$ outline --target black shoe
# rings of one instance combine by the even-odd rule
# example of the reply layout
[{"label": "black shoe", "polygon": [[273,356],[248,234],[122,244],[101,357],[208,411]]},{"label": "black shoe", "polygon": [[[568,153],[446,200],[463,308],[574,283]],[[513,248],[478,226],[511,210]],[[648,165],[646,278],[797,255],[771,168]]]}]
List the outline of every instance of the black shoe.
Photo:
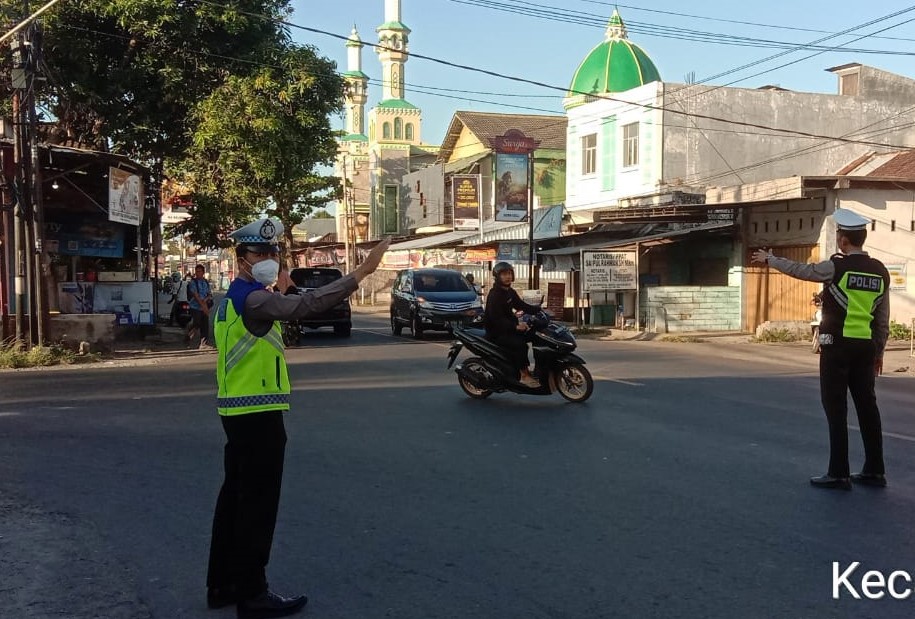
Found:
[{"label": "black shoe", "polygon": [[825,488],[831,488],[847,490],[851,490],[852,488],[851,482],[848,477],[835,477],[827,474],[825,475],[810,478],[810,484],[816,487]]},{"label": "black shoe", "polygon": [[270,591],[267,591],[255,598],[239,601],[237,605],[237,616],[241,619],[263,619],[288,616],[298,612],[307,604],[308,598],[303,595],[286,598],[280,596]]},{"label": "black shoe", "polygon": [[207,604],[209,608],[214,609],[222,608],[229,605],[237,603],[238,601],[236,590],[232,585],[228,587],[210,587],[207,591]]},{"label": "black shoe", "polygon": [[862,485],[878,487],[886,487],[887,482],[884,474],[866,473],[855,473],[851,475],[851,481]]}]

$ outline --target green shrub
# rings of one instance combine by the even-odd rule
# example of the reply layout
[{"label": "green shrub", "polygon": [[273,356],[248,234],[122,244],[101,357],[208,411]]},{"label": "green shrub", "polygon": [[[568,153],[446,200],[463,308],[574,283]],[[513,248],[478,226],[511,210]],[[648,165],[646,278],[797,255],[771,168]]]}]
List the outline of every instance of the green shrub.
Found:
[{"label": "green shrub", "polygon": [[909,340],[912,334],[911,329],[904,324],[891,321],[889,327],[889,338],[896,340]]},{"label": "green shrub", "polygon": [[71,351],[55,346],[46,346],[27,348],[24,343],[15,341],[7,343],[0,344],[0,368],[14,368],[41,367],[73,363],[76,359],[76,355]]},{"label": "green shrub", "polygon": [[696,336],[674,336],[670,335],[662,337],[660,341],[664,342],[683,343],[704,343],[708,341]]},{"label": "green shrub", "polygon": [[799,337],[793,332],[787,329],[772,329],[763,331],[762,334],[754,339],[758,342],[795,342],[799,340]]}]

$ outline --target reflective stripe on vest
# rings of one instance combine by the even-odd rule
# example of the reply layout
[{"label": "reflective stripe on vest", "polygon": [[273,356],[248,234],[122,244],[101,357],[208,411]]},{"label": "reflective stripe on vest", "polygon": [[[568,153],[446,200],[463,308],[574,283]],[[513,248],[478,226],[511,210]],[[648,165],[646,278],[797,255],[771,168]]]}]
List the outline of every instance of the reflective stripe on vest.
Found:
[{"label": "reflective stripe on vest", "polygon": [[220,415],[230,416],[289,409],[290,385],[284,355],[284,347],[279,323],[275,322],[264,336],[258,337],[248,331],[241,317],[236,311],[232,300],[226,297],[217,309],[214,330],[218,351],[217,372],[218,392],[217,407]]}]

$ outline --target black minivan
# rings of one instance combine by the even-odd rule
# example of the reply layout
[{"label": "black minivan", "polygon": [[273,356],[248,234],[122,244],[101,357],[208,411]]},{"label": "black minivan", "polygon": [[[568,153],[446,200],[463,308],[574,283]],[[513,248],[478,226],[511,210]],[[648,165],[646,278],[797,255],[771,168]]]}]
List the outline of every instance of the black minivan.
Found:
[{"label": "black minivan", "polygon": [[448,331],[451,323],[462,323],[466,325],[477,323],[482,324],[482,316],[483,310],[481,297],[459,272],[440,268],[404,269],[397,274],[392,289],[390,314],[391,328],[394,335],[400,335],[404,326],[410,326],[414,339],[421,339],[424,331],[429,330]]}]

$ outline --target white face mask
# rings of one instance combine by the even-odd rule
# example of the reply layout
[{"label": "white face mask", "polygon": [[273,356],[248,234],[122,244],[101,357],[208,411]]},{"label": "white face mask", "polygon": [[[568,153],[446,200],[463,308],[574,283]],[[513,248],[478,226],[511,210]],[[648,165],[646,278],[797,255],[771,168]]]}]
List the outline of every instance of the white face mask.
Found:
[{"label": "white face mask", "polygon": [[267,259],[251,265],[251,270],[252,276],[257,282],[267,286],[271,285],[277,280],[280,266],[278,262],[271,259]]}]

